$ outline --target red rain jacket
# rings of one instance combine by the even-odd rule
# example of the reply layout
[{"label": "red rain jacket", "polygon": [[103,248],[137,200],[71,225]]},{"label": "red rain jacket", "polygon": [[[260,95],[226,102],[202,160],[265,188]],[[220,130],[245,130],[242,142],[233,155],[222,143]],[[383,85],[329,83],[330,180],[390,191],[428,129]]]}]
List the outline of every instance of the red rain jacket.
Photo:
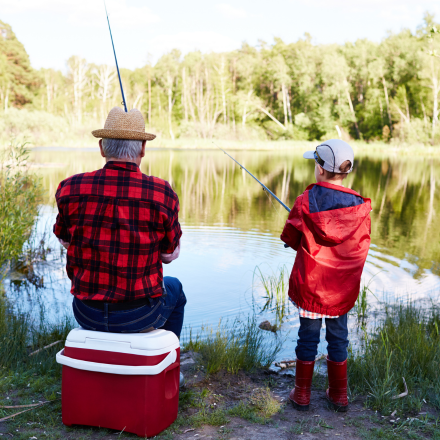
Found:
[{"label": "red rain jacket", "polygon": [[371,221],[370,222],[371,200],[360,196],[354,190],[324,182],[309,185],[305,192],[297,198],[288,218],[280,239],[297,251],[296,257],[289,283],[289,296],[298,306],[308,311],[333,316],[346,314],[354,305],[358,297],[362,272],[370,245]]}]

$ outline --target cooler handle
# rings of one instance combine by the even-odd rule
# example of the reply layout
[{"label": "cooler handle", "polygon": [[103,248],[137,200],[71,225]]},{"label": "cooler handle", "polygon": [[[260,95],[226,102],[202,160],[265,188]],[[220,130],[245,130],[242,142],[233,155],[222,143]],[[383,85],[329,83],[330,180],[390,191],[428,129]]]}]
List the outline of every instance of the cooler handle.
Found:
[{"label": "cooler handle", "polygon": [[131,366],[107,364],[85,361],[71,358],[64,355],[64,348],[56,354],[56,359],[57,363],[73,368],[82,370],[105,373],[124,375],[156,375],[160,373],[175,362],[177,358],[176,350],[172,350],[159,364],[151,366]]}]

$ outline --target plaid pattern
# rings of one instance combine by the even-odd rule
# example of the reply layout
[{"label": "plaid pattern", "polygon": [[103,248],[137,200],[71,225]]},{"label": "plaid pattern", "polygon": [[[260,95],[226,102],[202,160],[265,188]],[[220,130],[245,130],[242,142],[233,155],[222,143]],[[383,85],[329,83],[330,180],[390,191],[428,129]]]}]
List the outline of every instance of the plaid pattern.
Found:
[{"label": "plaid pattern", "polygon": [[179,204],[178,197],[167,181],[155,177],[144,175],[136,164],[128,162],[111,162],[106,163],[104,168],[93,172],[74,175],[61,182],[55,194],[59,212],[54,227],[54,234],[60,239],[70,243],[67,254],[67,273],[72,282],[71,293],[81,300],[99,300],[107,302],[119,302],[135,300],[141,298],[162,296],[163,273],[160,253],[172,253],[178,245],[182,233],[178,218]]},{"label": "plaid pattern", "polygon": [[328,319],[335,318],[339,318],[339,314],[338,316],[331,316],[317,313],[308,311],[300,307],[298,307],[296,303],[291,299],[290,300],[295,307],[297,307],[299,314],[300,317],[305,318],[311,319],[315,319],[330,318]]}]

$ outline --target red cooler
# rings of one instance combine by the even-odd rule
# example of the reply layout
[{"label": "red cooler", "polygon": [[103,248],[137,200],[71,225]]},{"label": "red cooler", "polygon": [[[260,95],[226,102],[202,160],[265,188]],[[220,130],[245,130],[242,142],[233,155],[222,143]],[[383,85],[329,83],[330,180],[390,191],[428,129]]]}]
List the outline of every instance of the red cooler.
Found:
[{"label": "red cooler", "polygon": [[159,329],[148,333],[110,333],[91,331],[78,328],[70,332],[66,341],[65,348],[56,355],[57,362],[63,365],[62,378],[62,422],[68,426],[75,424],[102,427],[133,433],[143,437],[150,437],[158,434],[172,424],[177,417],[179,393],[180,352],[179,340],[174,333]]}]

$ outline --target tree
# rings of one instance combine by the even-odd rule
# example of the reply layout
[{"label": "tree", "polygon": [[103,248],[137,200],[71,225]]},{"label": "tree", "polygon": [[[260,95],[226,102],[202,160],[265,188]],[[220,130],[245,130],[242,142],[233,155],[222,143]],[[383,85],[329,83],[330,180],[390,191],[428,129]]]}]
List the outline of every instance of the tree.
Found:
[{"label": "tree", "polygon": [[87,83],[87,77],[86,75],[89,69],[89,67],[86,60],[81,58],[78,56],[72,56],[67,62],[69,73],[68,71],[68,76],[71,82],[75,120],[80,125],[82,121],[83,103],[84,88]]},{"label": "tree", "polygon": [[9,25],[0,20],[0,98],[2,102],[2,106],[7,112],[9,104],[18,107],[22,107],[31,102],[33,93],[38,86],[38,79],[30,64],[29,57],[24,47],[18,40]]}]

